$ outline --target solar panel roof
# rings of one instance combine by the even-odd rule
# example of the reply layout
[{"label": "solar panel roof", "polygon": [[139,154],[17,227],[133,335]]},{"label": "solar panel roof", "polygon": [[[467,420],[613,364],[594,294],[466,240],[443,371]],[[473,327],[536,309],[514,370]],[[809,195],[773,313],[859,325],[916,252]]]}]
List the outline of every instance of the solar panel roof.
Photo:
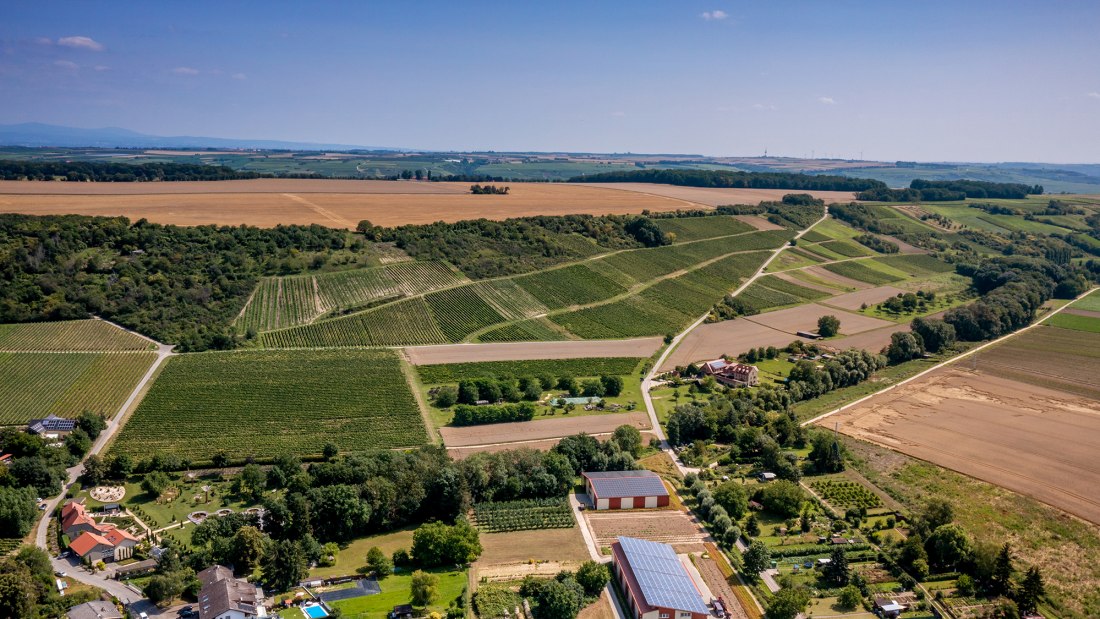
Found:
[{"label": "solar panel roof", "polygon": [[618,541],[640,587],[646,602],[651,606],[709,614],[709,610],[695,585],[671,547],[665,544],[627,537],[619,537]]},{"label": "solar panel roof", "polygon": [[646,497],[651,496],[667,496],[668,492],[659,476],[650,471],[617,471],[615,472],[593,472],[584,474],[590,481],[598,498]]}]

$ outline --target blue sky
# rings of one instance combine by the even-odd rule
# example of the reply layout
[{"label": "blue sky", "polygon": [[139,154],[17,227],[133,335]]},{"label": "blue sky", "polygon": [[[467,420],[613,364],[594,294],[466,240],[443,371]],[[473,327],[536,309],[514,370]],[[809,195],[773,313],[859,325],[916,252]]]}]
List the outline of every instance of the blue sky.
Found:
[{"label": "blue sky", "polygon": [[280,139],[433,149],[696,153],[710,155],[811,155],[893,160],[1100,162],[1100,2],[927,1],[587,2],[6,2],[0,5],[0,123],[43,122],[83,127],[119,126],[151,134]]}]

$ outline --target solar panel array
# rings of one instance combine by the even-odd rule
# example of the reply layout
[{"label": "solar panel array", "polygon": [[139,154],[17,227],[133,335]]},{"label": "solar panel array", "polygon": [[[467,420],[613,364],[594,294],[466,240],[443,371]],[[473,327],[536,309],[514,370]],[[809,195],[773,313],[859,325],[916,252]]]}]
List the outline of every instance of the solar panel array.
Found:
[{"label": "solar panel array", "polygon": [[645,497],[650,496],[666,496],[668,492],[659,476],[649,471],[621,471],[623,472],[585,473],[595,489],[595,494],[600,498]]},{"label": "solar panel array", "polygon": [[641,589],[646,602],[651,606],[709,614],[709,610],[692,580],[672,548],[668,545],[629,537],[619,537],[618,541]]}]

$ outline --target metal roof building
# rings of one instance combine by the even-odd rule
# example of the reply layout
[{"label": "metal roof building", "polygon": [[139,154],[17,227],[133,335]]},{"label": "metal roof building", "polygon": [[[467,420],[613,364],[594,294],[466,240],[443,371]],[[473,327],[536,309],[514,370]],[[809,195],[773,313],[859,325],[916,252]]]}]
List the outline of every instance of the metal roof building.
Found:
[{"label": "metal roof building", "polygon": [[613,571],[628,599],[629,604],[636,619],[702,619],[710,615],[710,611],[698,588],[670,545],[627,537],[620,537],[612,546]]},{"label": "metal roof building", "polygon": [[588,472],[583,473],[587,492],[595,509],[620,509],[665,507],[669,505],[669,493],[660,477],[650,470],[634,471]]}]

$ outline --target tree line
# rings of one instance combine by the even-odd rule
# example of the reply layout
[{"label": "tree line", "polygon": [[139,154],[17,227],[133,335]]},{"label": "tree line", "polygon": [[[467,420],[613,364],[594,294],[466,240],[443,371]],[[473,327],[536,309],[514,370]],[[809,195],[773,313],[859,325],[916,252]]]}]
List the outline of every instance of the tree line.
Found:
[{"label": "tree line", "polygon": [[0,160],[0,180],[24,180],[47,181],[60,180],[72,182],[142,182],[165,181],[215,181],[266,178],[275,178],[273,174],[234,169],[224,166],[197,164],[156,162],[136,164],[96,161],[40,161]]},{"label": "tree line", "polygon": [[1022,199],[1030,195],[1040,195],[1045,191],[1041,185],[1030,185],[1015,183],[1001,183],[963,179],[943,181],[935,181],[920,179],[913,179],[909,188],[893,189],[884,186],[867,188],[858,195],[858,199],[866,201],[907,202],[958,201],[968,199]]},{"label": "tree line", "polygon": [[776,224],[792,230],[800,230],[811,225],[824,215],[824,200],[814,198],[809,194],[788,194],[783,196],[782,201],[763,201],[756,205],[721,205],[715,208],[719,214],[734,215],[765,215],[768,220]]},{"label": "tree line", "polygon": [[646,169],[609,172],[573,177],[567,182],[630,182],[653,183],[698,187],[782,189],[826,191],[849,191],[854,192],[887,187],[882,181],[833,175],[816,175],[796,173],[677,169]]}]

